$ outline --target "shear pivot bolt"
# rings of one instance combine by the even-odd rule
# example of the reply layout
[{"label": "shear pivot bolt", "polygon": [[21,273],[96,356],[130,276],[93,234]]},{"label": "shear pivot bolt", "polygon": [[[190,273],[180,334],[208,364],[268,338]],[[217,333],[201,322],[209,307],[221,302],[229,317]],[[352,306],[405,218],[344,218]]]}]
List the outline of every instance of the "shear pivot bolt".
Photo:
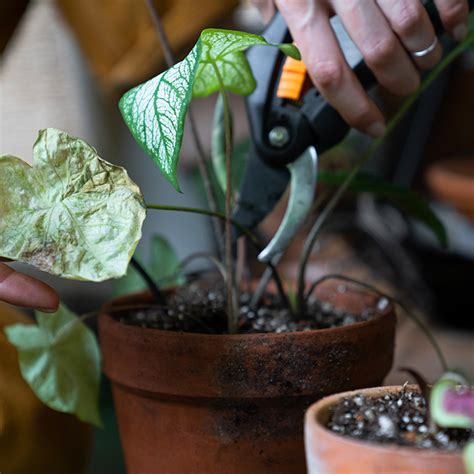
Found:
[{"label": "shear pivot bolt", "polygon": [[287,128],[283,126],[276,126],[270,130],[268,137],[270,144],[275,147],[281,148],[285,146],[289,142],[290,138],[289,132]]}]

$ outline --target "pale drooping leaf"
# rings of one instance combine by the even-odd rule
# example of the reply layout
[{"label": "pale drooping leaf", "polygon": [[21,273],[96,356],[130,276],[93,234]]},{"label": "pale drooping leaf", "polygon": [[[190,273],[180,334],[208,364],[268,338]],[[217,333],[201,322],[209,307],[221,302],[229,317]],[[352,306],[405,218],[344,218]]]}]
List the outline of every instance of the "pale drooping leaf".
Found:
[{"label": "pale drooping leaf", "polygon": [[[270,45],[262,36],[237,31],[214,29],[207,29],[202,32],[198,41],[186,58],[158,76],[128,91],[120,100],[120,107],[123,117],[135,139],[157,164],[165,177],[179,190],[177,178],[177,165],[182,139],[186,114],[192,97],[203,97],[222,89],[240,95],[248,95],[255,87],[255,81],[243,51],[253,45]],[[275,45],[287,54],[299,59],[299,52],[292,44]]]},{"label": "pale drooping leaf", "polygon": [[95,149],[82,140],[55,129],[41,130],[33,149],[33,167],[13,156],[0,156],[0,256],[28,263],[50,273],[73,279],[99,281],[123,275],[130,259],[141,236],[141,228],[146,212],[142,194],[123,168],[110,164],[99,157]]},{"label": "pale drooping leaf", "polygon": [[[184,282],[184,278],[180,273],[179,261],[175,250],[168,240],[161,235],[155,234],[151,240],[149,265],[144,263],[141,257],[135,254],[135,258],[151,277],[160,289],[176,286],[181,286]],[[148,286],[146,282],[137,270],[130,264],[125,276],[113,282],[113,291],[115,296],[134,293],[146,290]]]},{"label": "pale drooping leaf", "polygon": [[80,420],[100,426],[101,423],[98,406],[100,375],[100,352],[96,338],[91,330],[74,314],[62,304],[55,314],[36,313],[37,325],[15,324],[4,329],[7,339],[17,348],[20,368],[23,377],[40,400],[52,409],[62,412],[75,414]]}]

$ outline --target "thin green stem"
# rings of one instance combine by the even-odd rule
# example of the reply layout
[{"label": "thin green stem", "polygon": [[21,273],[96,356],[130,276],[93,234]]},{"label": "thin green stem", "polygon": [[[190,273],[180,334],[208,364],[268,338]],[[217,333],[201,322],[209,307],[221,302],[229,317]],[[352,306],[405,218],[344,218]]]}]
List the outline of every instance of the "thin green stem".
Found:
[{"label": "thin green stem", "polygon": [[225,262],[227,274],[226,286],[227,288],[227,307],[228,331],[230,334],[237,332],[237,292],[235,286],[235,280],[232,249],[232,219],[231,221],[232,210],[232,124],[230,107],[227,93],[223,79],[216,64],[211,62],[219,84],[220,94],[222,98],[224,117],[224,130],[226,171],[225,210]]},{"label": "thin green stem", "polygon": [[297,303],[299,312],[303,312],[306,304],[304,293],[307,266],[311,252],[322,227],[335,208],[357,174],[361,169],[374,155],[387,136],[391,134],[401,121],[407,112],[421,95],[427,90],[442,71],[449,65],[468,47],[474,43],[474,33],[471,33],[463,42],[458,45],[429,73],[415,93],[408,97],[397,112],[388,123],[385,134],[372,142],[363,157],[352,169],[344,181],[332,197],[326,206],[319,215],[312,227],[305,242],[300,258],[297,287]]},{"label": "thin green stem", "polygon": [[427,338],[435,351],[444,372],[444,371],[448,370],[448,365],[441,349],[438,343],[429,329],[420,318],[410,311],[403,302],[393,297],[369,284],[363,282],[348,276],[337,274],[328,274],[314,282],[308,292],[307,297],[309,297],[318,285],[330,279],[336,279],[352,283],[367,289],[376,293],[380,296],[395,304],[401,308],[407,315],[418,327]]},{"label": "thin green stem", "polygon": [[[226,220],[226,216],[224,213],[216,211],[216,212],[210,210],[191,207],[151,204],[146,204],[147,209],[191,213],[209,216],[218,218],[222,220]],[[274,265],[268,263],[268,268],[271,273],[276,285],[282,304],[289,308],[290,308],[287,296],[286,296],[281,278],[277,270]],[[231,223],[244,235],[248,237],[259,253],[264,249],[255,234],[235,220],[231,219]]]}]

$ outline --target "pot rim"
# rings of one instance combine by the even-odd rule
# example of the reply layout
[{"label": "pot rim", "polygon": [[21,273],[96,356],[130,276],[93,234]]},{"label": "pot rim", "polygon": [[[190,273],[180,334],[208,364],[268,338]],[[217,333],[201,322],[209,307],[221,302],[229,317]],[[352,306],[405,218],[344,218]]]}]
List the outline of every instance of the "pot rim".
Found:
[{"label": "pot rim", "polygon": [[[431,457],[435,455],[443,458],[450,459],[462,457],[463,450],[450,451],[438,450],[430,448],[418,448],[411,446],[400,445],[395,443],[385,444],[343,436],[328,429],[326,425],[321,419],[322,411],[331,407],[344,398],[355,396],[360,394],[374,398],[387,393],[398,393],[405,387],[419,392],[419,387],[414,384],[408,384],[406,385],[400,385],[382,386],[343,392],[325,397],[311,405],[306,412],[305,417],[305,431],[314,431],[322,433],[335,444],[350,445],[355,448],[378,451],[380,454],[389,453],[403,454],[416,457],[422,457],[426,456]],[[310,445],[305,447],[310,450]]]},{"label": "pot rim", "polygon": [[[395,307],[391,301],[383,311],[377,311],[375,315],[367,321],[361,321],[347,325],[330,328],[315,329],[304,331],[283,332],[279,333],[273,332],[251,333],[223,334],[212,334],[193,332],[173,331],[139,326],[124,323],[115,318],[109,313],[109,309],[117,305],[118,302],[123,301],[135,300],[141,298],[150,299],[151,295],[150,291],[144,291],[118,297],[107,302],[100,308],[99,318],[105,318],[109,319],[109,323],[127,328],[132,331],[140,332],[145,331],[154,331],[156,335],[158,333],[170,335],[167,337],[177,337],[193,339],[225,338],[229,340],[237,340],[247,338],[258,338],[262,339],[273,338],[282,338],[290,336],[322,334],[342,334],[355,329],[355,330],[376,325],[383,319],[387,319],[393,316],[396,316]],[[367,293],[370,291],[361,289],[361,293]]]}]

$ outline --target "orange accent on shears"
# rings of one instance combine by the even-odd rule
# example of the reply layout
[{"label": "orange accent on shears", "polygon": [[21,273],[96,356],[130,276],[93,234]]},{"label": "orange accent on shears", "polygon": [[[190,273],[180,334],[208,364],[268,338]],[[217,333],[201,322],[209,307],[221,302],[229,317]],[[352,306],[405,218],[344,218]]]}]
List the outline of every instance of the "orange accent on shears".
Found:
[{"label": "orange accent on shears", "polygon": [[284,64],[277,91],[277,97],[286,99],[295,100],[295,101],[300,99],[305,81],[307,69],[303,61],[294,59],[290,57],[287,57]]}]

